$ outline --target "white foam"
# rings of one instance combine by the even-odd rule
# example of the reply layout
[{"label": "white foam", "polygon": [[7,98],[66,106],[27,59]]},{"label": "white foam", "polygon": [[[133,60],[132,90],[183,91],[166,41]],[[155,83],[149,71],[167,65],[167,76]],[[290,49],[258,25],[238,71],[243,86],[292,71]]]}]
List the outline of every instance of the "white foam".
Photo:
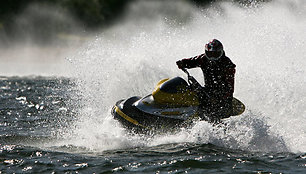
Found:
[{"label": "white foam", "polygon": [[[306,92],[304,86],[306,81],[305,64],[306,46],[305,42],[306,34],[306,21],[305,2],[294,0],[285,1],[276,0],[258,7],[242,8],[230,3],[223,3],[204,9],[198,9],[186,3],[172,3],[172,7],[169,11],[169,4],[151,4],[144,1],[139,1],[133,4],[121,23],[104,32],[91,42],[76,55],[71,60],[75,67],[75,73],[80,81],[79,88],[82,92],[84,109],[79,114],[80,119],[74,132],[77,138],[70,143],[96,149],[105,150],[117,148],[127,148],[144,145],[149,146],[168,143],[187,142],[211,143],[226,147],[257,151],[283,151],[306,152],[306,118]],[[131,96],[138,95],[142,96],[151,92],[158,81],[163,78],[185,75],[175,66],[176,60],[201,54],[205,43],[212,38],[217,38],[223,42],[226,53],[237,66],[235,96],[240,99],[246,104],[247,110],[242,116],[227,120],[229,127],[225,135],[222,128],[216,129],[204,122],[200,122],[190,130],[183,131],[175,135],[160,136],[149,140],[144,140],[136,136],[128,136],[115,121],[111,121],[110,109],[117,100]],[[202,75],[200,70],[195,70],[191,73],[201,80]],[[179,19],[174,18],[177,14],[181,15]]]}]

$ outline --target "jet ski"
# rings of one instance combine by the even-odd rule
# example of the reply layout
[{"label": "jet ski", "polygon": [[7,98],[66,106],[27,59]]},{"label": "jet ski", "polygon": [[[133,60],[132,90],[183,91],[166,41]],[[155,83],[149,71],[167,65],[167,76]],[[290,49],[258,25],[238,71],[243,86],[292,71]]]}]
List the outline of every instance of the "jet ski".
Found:
[{"label": "jet ski", "polygon": [[[190,126],[195,120],[199,120],[202,116],[203,112],[199,108],[200,103],[197,90],[198,91],[202,89],[202,87],[193,76],[191,76],[187,70],[183,68],[183,70],[187,75],[188,80],[186,81],[180,77],[176,77],[169,79],[164,79],[158,82],[152,93],[144,97],[136,96],[120,100],[114,105],[111,112],[114,118],[120,122],[127,129],[135,133],[143,133],[145,134],[157,132],[167,132]],[[231,114],[224,117],[225,118],[242,114],[245,109],[244,103],[233,97],[233,109]]]}]

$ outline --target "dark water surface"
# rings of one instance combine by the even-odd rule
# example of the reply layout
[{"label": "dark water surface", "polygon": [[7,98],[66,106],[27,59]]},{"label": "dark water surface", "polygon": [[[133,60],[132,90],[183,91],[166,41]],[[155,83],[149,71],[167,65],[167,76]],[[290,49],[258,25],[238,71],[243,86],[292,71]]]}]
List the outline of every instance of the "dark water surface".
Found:
[{"label": "dark water surface", "polygon": [[222,173],[306,173],[306,153],[279,152],[252,152],[244,150],[226,148],[212,144],[186,143],[172,143],[149,146],[142,146],[130,148],[107,150],[93,150],[89,148],[72,144],[57,145],[56,142],[63,139],[68,139],[72,137],[63,137],[63,132],[67,132],[73,125],[78,116],[77,112],[80,106],[76,104],[78,99],[77,93],[74,89],[74,84],[73,80],[41,77],[30,77],[26,78],[14,77],[1,77],[0,84],[0,171],[4,173],[111,173]]}]

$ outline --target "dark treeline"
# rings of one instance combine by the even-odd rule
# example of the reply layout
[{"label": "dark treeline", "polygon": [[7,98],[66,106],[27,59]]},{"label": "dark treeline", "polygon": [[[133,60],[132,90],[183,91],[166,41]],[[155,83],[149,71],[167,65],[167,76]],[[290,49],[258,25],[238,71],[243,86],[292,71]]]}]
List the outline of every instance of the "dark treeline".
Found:
[{"label": "dark treeline", "polygon": [[[123,15],[127,5],[136,0],[42,0],[0,0],[0,41],[7,41],[17,39],[24,39],[25,36],[36,37],[40,40],[44,41],[49,38],[53,37],[51,31],[54,33],[64,32],[65,33],[72,33],[80,30],[85,31],[92,31],[110,25],[118,18]],[[225,0],[184,0],[193,3],[197,6],[202,7],[218,1],[227,1]],[[268,1],[266,0],[226,0],[228,1],[232,1],[243,4],[247,4],[251,2],[257,2]]]},{"label": "dark treeline", "polygon": [[[134,0],[42,0],[44,1],[38,0],[0,0],[0,21],[3,25],[13,19],[17,15],[19,14],[26,8],[31,4],[35,3],[39,4],[43,4],[55,6],[67,11],[74,15],[85,27],[92,28],[99,27],[103,25],[108,24],[117,17],[121,15],[125,8],[128,3]],[[219,1],[221,0],[185,0],[196,4],[200,6],[206,5],[213,2]],[[232,0],[241,3],[248,3],[253,2],[249,0]],[[254,0],[254,2],[259,2],[265,0]]]},{"label": "dark treeline", "polygon": [[87,31],[91,31],[109,25],[117,18],[122,15],[127,4],[132,1],[124,0],[42,0],[0,0],[0,46],[10,45],[11,42],[16,41],[20,41],[33,40],[41,44],[51,40],[60,33],[73,33]]},{"label": "dark treeline", "polygon": [[0,19],[2,23],[7,22],[21,13],[31,4],[48,5],[59,8],[68,12],[72,14],[87,27],[96,27],[106,23],[115,18],[122,12],[127,3],[131,1],[125,0],[42,0],[44,1],[38,0],[0,0]]}]

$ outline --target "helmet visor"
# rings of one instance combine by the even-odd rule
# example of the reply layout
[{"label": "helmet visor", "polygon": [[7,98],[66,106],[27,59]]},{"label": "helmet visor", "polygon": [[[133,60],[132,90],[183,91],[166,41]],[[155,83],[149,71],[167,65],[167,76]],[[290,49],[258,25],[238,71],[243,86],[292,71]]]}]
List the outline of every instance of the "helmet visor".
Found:
[{"label": "helmet visor", "polygon": [[217,60],[222,56],[223,52],[222,50],[220,51],[205,51],[206,55],[209,60]]}]

